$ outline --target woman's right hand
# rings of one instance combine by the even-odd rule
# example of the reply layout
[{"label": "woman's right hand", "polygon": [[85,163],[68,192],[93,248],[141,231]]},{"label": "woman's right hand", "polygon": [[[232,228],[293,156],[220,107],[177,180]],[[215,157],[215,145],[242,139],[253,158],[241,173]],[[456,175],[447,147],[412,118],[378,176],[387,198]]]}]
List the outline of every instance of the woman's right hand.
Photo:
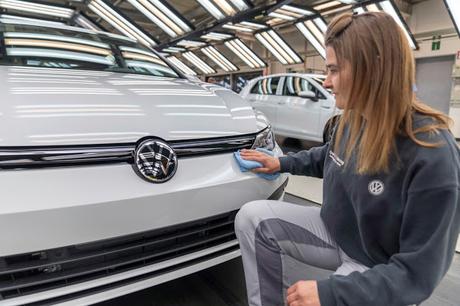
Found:
[{"label": "woman's right hand", "polygon": [[250,160],[260,162],[263,166],[259,168],[255,168],[250,171],[257,173],[262,173],[271,174],[280,171],[280,162],[278,158],[266,154],[255,150],[250,150],[244,149],[240,151],[240,156],[245,160]]}]

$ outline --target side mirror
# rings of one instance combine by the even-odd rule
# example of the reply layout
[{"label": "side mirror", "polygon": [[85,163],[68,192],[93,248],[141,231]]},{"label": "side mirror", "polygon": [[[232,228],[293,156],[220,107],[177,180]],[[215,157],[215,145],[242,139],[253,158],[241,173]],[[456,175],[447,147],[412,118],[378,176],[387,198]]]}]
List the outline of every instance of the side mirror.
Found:
[{"label": "side mirror", "polygon": [[304,98],[311,99],[311,100],[316,102],[317,100],[318,102],[318,98],[317,98],[315,93],[311,91],[306,90],[308,91],[303,91],[299,92],[298,96]]}]

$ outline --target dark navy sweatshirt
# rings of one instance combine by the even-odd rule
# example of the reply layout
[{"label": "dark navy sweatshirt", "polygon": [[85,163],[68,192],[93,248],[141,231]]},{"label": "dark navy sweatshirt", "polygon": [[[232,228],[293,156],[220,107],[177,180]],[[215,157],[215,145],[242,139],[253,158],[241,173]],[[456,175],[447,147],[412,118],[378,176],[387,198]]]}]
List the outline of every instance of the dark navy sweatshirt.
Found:
[{"label": "dark navy sweatshirt", "polygon": [[[434,143],[442,142],[441,146],[432,149],[420,146],[407,137],[398,136],[396,140],[397,155],[393,153],[390,172],[371,175],[358,175],[355,170],[354,155],[346,164],[343,152],[333,152],[333,145],[328,143],[323,146],[285,156],[280,158],[281,172],[323,178],[323,204],[321,210],[321,217],[332,236],[347,255],[371,268],[364,273],[354,272],[347,276],[332,276],[325,280],[317,281],[321,306],[393,306],[417,304],[429,297],[447,271],[452,261],[459,230],[460,217],[459,192],[460,167],[459,150],[452,135],[447,130],[440,130],[437,134],[421,133],[417,134],[418,139]],[[418,127],[428,123],[431,119],[418,116],[414,120],[414,126]]]}]

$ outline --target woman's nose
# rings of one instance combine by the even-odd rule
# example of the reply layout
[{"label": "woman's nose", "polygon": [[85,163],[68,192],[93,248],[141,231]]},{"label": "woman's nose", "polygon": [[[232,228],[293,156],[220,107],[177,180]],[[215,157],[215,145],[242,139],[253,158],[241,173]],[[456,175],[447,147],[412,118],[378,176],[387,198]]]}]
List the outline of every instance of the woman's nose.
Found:
[{"label": "woman's nose", "polygon": [[329,89],[332,88],[332,84],[328,76],[324,81],[323,84],[324,87]]}]

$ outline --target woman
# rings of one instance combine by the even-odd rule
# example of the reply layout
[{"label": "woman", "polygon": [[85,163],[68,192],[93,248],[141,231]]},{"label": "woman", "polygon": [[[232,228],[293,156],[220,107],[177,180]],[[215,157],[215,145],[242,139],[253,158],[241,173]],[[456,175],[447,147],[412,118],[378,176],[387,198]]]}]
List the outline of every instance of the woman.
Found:
[{"label": "woman", "polygon": [[[278,201],[256,201],[245,204],[237,215],[235,226],[241,248],[250,305],[322,305],[380,305],[384,306],[417,304],[428,298],[447,271],[452,260],[459,231],[459,150],[449,130],[450,118],[416,100],[414,89],[414,59],[406,37],[391,17],[384,13],[366,13],[359,15],[345,14],[334,19],[328,27],[326,38],[328,76],[324,84],[335,93],[337,106],[344,111],[331,142],[320,147],[279,158],[274,158],[252,150],[240,152],[243,159],[259,161],[263,166],[256,172],[273,173],[278,171],[323,178],[323,204],[321,209],[296,205]],[[294,284],[289,283],[285,261],[292,259],[314,266],[335,271],[328,279],[318,281],[310,280],[308,275]]]}]

